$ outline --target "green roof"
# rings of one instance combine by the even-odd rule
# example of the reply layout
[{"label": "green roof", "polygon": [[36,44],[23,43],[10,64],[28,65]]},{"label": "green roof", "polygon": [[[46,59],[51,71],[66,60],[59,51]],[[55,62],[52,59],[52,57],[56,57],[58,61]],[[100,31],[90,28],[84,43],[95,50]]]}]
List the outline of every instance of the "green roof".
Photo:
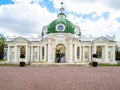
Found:
[{"label": "green roof", "polygon": [[[56,33],[68,33],[75,34],[76,32],[75,30],[76,26],[77,25],[75,25],[70,21],[67,19],[66,20],[66,16],[64,12],[63,13],[64,9],[62,5],[64,4],[61,2],[61,6],[60,11],[62,11],[58,14],[58,18],[54,20],[48,25],[47,24],[47,29],[42,30],[45,31],[41,33],[44,35],[44,32],[45,34]],[[80,36],[81,32],[80,31],[78,35]],[[46,32],[46,30],[47,30],[47,31]]]},{"label": "green roof", "polygon": [[[64,18],[59,18],[53,21],[48,25],[48,29],[47,33],[49,34],[50,33],[70,33],[74,34],[74,25],[72,24],[73,23],[68,20]],[[64,24],[65,26],[65,30],[62,32],[60,32],[56,30],[56,25],[58,24]]]}]

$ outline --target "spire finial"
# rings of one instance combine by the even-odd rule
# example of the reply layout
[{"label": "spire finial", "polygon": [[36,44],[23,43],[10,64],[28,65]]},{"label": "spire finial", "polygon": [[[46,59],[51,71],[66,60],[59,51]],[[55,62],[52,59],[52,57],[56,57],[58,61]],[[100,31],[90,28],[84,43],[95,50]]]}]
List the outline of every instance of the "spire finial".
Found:
[{"label": "spire finial", "polygon": [[61,7],[63,4],[63,2],[61,2]]},{"label": "spire finial", "polygon": [[66,16],[64,13],[63,2],[59,3],[61,4],[60,13],[58,14],[58,18],[65,18]]},{"label": "spire finial", "polygon": [[64,10],[63,5],[63,2],[61,2],[61,9],[60,7],[61,14]]}]

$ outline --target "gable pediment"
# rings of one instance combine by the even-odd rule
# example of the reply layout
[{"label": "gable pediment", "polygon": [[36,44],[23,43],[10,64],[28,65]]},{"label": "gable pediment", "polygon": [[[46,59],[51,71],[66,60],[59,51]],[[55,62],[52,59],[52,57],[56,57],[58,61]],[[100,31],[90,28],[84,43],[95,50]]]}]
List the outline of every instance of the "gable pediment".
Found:
[{"label": "gable pediment", "polygon": [[14,39],[13,42],[16,43],[28,43],[28,40],[25,38],[22,37],[18,37]]},{"label": "gable pediment", "polygon": [[106,38],[102,36],[103,37],[100,37],[94,40],[93,42],[101,42],[99,43],[103,42],[102,43],[108,42],[110,41]]}]

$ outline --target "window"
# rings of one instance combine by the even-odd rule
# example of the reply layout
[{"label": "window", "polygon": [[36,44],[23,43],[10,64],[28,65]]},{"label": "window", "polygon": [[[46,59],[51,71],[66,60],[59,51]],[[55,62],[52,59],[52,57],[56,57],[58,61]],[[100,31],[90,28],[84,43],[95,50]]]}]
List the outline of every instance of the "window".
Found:
[{"label": "window", "polygon": [[62,23],[60,23],[56,25],[56,30],[60,32],[65,30],[65,25]]},{"label": "window", "polygon": [[88,52],[85,52],[85,59],[88,59]]},{"label": "window", "polygon": [[21,47],[20,52],[20,58],[25,58],[25,47]]},{"label": "window", "polygon": [[98,58],[102,58],[102,47],[97,47],[97,52]]},{"label": "window", "polygon": [[37,52],[35,52],[35,56],[34,56],[36,60],[37,58]]},{"label": "window", "polygon": [[42,47],[42,59],[44,59],[44,47]]},{"label": "window", "polygon": [[80,49],[81,48],[77,47],[77,58],[80,58]]}]

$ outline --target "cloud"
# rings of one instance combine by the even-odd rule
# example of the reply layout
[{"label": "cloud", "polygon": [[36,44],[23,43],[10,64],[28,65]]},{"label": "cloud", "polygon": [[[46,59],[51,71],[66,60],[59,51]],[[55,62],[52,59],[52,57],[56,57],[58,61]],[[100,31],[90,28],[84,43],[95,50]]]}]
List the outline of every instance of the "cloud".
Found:
[{"label": "cloud", "polygon": [[120,0],[104,0],[104,3],[110,8],[112,8],[118,10],[120,9]]},{"label": "cloud", "polygon": [[41,7],[38,3],[34,2],[36,3],[31,2],[33,3],[30,2],[34,0],[27,0],[25,1],[27,2],[23,2],[26,0],[13,0],[16,2],[14,4],[8,5],[4,5],[0,6],[0,27],[1,27],[0,29],[1,33],[7,34],[4,32],[10,32],[12,35],[12,33],[16,35],[18,34],[21,35],[25,35],[34,34],[32,33],[37,34],[41,34],[41,31],[43,26],[49,24],[54,18],[55,20],[56,15],[55,13],[51,13],[45,8],[47,7]]},{"label": "cloud", "polygon": [[[113,33],[113,35],[119,31],[120,31],[120,25],[118,21],[119,20],[115,18],[119,18],[120,12],[120,4],[119,6],[120,0],[73,0],[75,1],[71,0],[62,0],[58,2],[58,0],[52,0],[53,2],[54,7],[57,9],[60,7],[60,4],[59,4],[61,1],[64,2],[64,5],[66,12],[70,13],[67,15],[68,19],[69,19],[80,26],[82,33],[82,34],[91,35],[89,34],[96,36],[105,35],[109,34],[112,35]],[[119,38],[119,36],[116,37]]]},{"label": "cloud", "polygon": [[34,3],[38,3],[44,1],[42,0],[11,0],[15,3],[23,4]]},{"label": "cloud", "polygon": [[0,32],[4,34],[5,35],[25,35],[36,34],[40,34],[43,26],[48,24],[55,19],[56,19],[60,6],[61,8],[60,2],[64,2],[65,13],[67,13],[67,19],[68,19],[81,28],[82,34],[92,35],[96,35],[97,36],[109,34],[111,35],[119,32],[120,30],[120,26],[118,18],[120,17],[120,4],[119,6],[120,0],[73,0],[49,0],[52,4],[56,11],[57,9],[58,11],[58,12],[51,12],[47,9],[50,8],[41,3],[45,2],[44,0],[13,0],[14,4],[2,5],[0,7]]}]

